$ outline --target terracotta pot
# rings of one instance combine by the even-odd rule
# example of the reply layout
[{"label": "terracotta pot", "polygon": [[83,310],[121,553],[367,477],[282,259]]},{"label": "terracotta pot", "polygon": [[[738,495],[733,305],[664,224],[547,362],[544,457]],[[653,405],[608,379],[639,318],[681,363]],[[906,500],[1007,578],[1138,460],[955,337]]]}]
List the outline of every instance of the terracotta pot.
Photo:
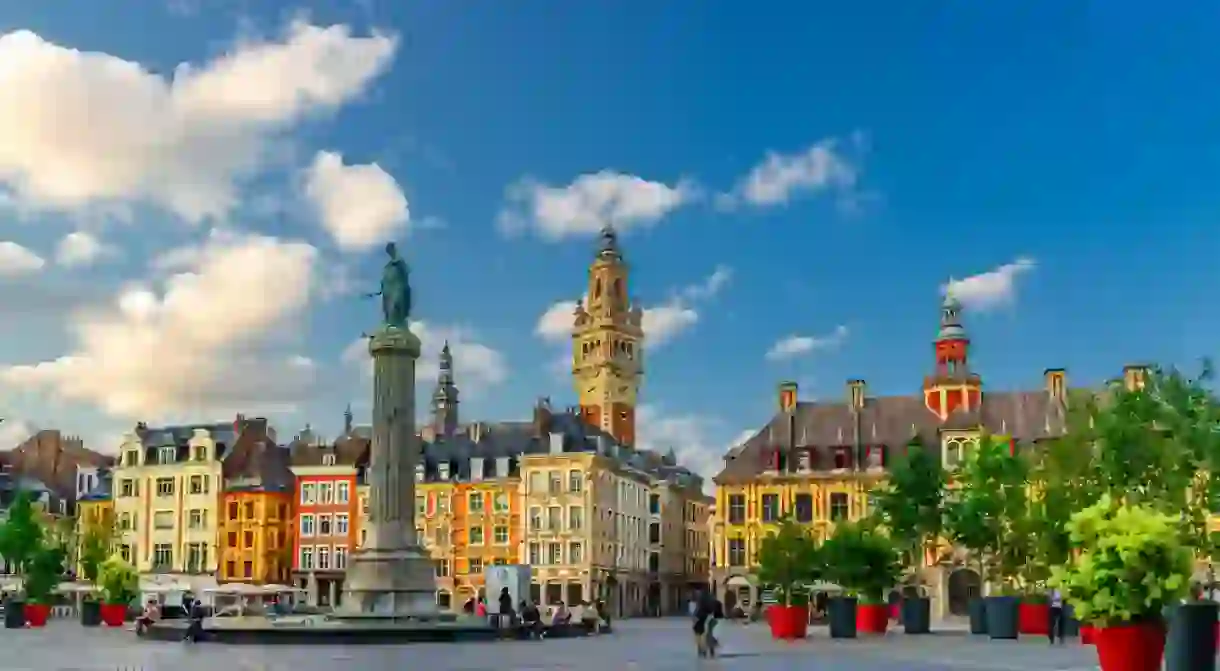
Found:
[{"label": "terracotta pot", "polygon": [[808,622],[808,606],[791,606],[773,605],[768,608],[767,617],[773,638],[780,640],[790,640],[806,638]]},{"label": "terracotta pot", "polygon": [[100,614],[102,622],[107,626],[112,627],[123,627],[128,607],[126,604],[101,604],[100,609]]},{"label": "terracotta pot", "polygon": [[27,624],[31,627],[45,627],[51,612],[51,606],[47,604],[35,603],[26,603],[24,609],[25,616]]},{"label": "terracotta pot", "polygon": [[1095,632],[1095,640],[1101,671],[1161,671],[1166,639],[1166,631],[1164,623],[1159,621],[1107,627],[1098,627]]},{"label": "terracotta pot", "polygon": [[1019,633],[1025,635],[1047,635],[1049,628],[1049,604],[1045,602],[1020,602],[1018,614]]},{"label": "terracotta pot", "polygon": [[857,632],[861,634],[885,634],[887,630],[889,621],[889,607],[884,604],[859,604],[857,608],[856,619]]}]

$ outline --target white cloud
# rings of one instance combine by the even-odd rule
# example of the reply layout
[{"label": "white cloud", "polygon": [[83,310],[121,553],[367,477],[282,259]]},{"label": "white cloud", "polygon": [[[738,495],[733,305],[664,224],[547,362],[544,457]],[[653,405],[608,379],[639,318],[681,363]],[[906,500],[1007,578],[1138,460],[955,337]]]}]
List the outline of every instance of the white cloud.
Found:
[{"label": "white cloud", "polygon": [[0,245],[0,277],[14,277],[32,274],[41,270],[47,265],[43,258],[26,247],[10,241],[2,241]]},{"label": "white cloud", "polygon": [[506,202],[497,220],[502,232],[513,234],[532,228],[545,239],[558,240],[566,237],[596,234],[605,224],[612,224],[621,231],[653,225],[666,215],[700,196],[699,190],[695,184],[684,180],[671,185],[609,170],[582,175],[566,186],[555,187],[527,177],[508,187],[505,196]]},{"label": "white cloud", "polygon": [[55,257],[58,264],[67,267],[81,267],[90,265],[105,257],[118,255],[118,248],[105,244],[94,234],[84,231],[77,231],[65,235],[57,244]]},{"label": "white cloud", "polygon": [[790,335],[779,340],[766,353],[766,359],[773,361],[778,361],[801,357],[817,351],[822,351],[835,348],[842,344],[849,335],[849,329],[845,326],[839,325],[829,334],[821,336],[814,336]]},{"label": "white cloud", "polygon": [[271,159],[273,144],[289,127],[316,111],[334,109],[360,95],[391,61],[398,41],[381,33],[357,38],[347,26],[318,27],[297,20],[278,41],[244,41],[212,61],[198,65],[182,64],[167,78],[137,63],[104,53],[81,51],[55,44],[25,29],[0,35],[0,181],[22,207],[68,211],[123,202],[140,202],[165,208],[192,222],[227,214],[236,203],[239,186]]},{"label": "white cloud", "polygon": [[[844,143],[834,138],[818,142],[802,151],[792,154],[782,154],[772,151],[727,193],[718,195],[717,204],[729,208],[742,204],[763,207],[785,204],[798,195],[826,192],[850,193],[858,183],[859,169],[842,149]],[[862,136],[854,136],[850,143],[859,148],[863,141]]]},{"label": "white cloud", "polygon": [[941,289],[951,294],[966,307],[980,311],[1012,303],[1016,295],[1016,282],[1019,277],[1035,269],[1036,264],[1033,258],[1021,257],[1011,263],[1005,264],[986,272],[964,278],[960,280],[952,279]]},{"label": "white cloud", "polygon": [[[697,324],[699,317],[696,303],[714,298],[732,279],[732,268],[719,264],[711,275],[697,283],[677,290],[667,301],[658,306],[643,308],[642,329],[645,335],[645,346],[654,350],[685,332]],[[536,323],[535,334],[543,340],[552,343],[564,343],[570,340],[577,301],[560,301],[549,306]]]},{"label": "white cloud", "polygon": [[20,419],[12,418],[0,418],[4,420],[0,424],[0,450],[9,450],[14,448],[31,436],[39,429],[31,423]]},{"label": "white cloud", "polygon": [[48,362],[0,368],[0,380],[18,389],[47,389],[60,399],[94,404],[111,416],[156,421],[240,411],[289,411],[313,393],[314,363],[292,352],[294,332],[312,297],[317,251],[307,243],[215,230],[183,260],[181,271],[164,279],[125,287],[107,307],[75,313],[70,326],[76,344],[73,352]]},{"label": "white cloud", "polygon": [[[421,341],[421,357],[416,370],[417,384],[429,388],[434,385],[439,371],[439,354],[445,342],[449,343],[454,362],[454,371],[457,385],[464,395],[477,397],[482,390],[503,383],[508,378],[509,368],[505,354],[481,342],[477,333],[464,326],[430,324],[423,321],[411,321],[410,329]],[[361,338],[349,344],[342,353],[341,360],[357,365],[366,376],[372,376],[372,359],[368,352],[368,340]]]},{"label": "white cloud", "polygon": [[304,192],[318,212],[322,225],[331,235],[341,249],[348,251],[362,251],[384,243],[395,234],[407,228],[410,221],[408,202],[395,178],[376,163],[361,165],[345,165],[340,154],[320,150],[305,175]]},{"label": "white cloud", "polygon": [[[711,480],[724,466],[724,456],[726,452],[744,439],[727,440],[723,424],[717,418],[691,413],[668,414],[661,406],[645,404],[637,408],[637,447],[664,454],[672,448],[679,464],[704,477],[706,491],[711,492],[714,486]],[[754,431],[742,433],[745,438],[752,437]]]}]

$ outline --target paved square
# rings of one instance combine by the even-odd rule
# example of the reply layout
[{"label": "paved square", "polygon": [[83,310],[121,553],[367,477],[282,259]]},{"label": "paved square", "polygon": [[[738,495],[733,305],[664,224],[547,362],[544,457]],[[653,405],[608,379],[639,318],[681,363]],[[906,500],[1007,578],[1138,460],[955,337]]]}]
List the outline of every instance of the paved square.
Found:
[{"label": "paved square", "polygon": [[684,619],[616,621],[616,634],[589,639],[453,645],[423,644],[396,646],[225,646],[143,642],[127,630],[86,629],[71,621],[59,621],[42,630],[0,630],[0,671],[156,671],[314,671],[410,668],[431,671],[596,671],[712,669],[764,671],[812,670],[889,671],[1098,671],[1095,649],[1073,641],[1051,648],[1044,639],[1029,638],[1019,641],[992,641],[955,631],[912,638],[893,633],[880,640],[831,641],[823,629],[814,630],[812,639],[795,643],[772,642],[764,625],[725,625],[717,630],[723,645],[719,659],[702,661],[695,658],[689,623]]}]

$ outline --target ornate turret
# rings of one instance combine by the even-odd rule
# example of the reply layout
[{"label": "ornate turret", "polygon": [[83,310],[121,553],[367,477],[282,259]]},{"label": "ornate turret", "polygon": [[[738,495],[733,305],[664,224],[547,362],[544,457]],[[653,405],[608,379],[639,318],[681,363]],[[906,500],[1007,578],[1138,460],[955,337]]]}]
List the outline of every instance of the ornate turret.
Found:
[{"label": "ornate turret", "polygon": [[979,408],[981,404],[981,379],[970,371],[968,357],[970,341],[961,320],[962,304],[949,290],[946,294],[941,306],[939,330],[934,344],[935,358],[935,372],[924,380],[924,395],[927,408],[943,421],[959,409],[967,411]]},{"label": "ornate turret", "polygon": [[458,421],[459,391],[455,383],[453,367],[453,359],[448,341],[446,341],[440,355],[438,378],[436,388],[432,396],[433,428],[437,436],[451,436],[456,432]]},{"label": "ornate turret", "polygon": [[343,436],[349,436],[352,434],[354,417],[350,403],[348,403],[343,414],[344,420],[344,425]]},{"label": "ornate turret", "polygon": [[582,418],[588,423],[612,435],[624,444],[631,445],[635,443],[635,406],[643,372],[643,350],[642,311],[634,305],[628,294],[629,270],[613,227],[607,225],[601,231],[594,259],[589,268],[585,300],[578,302],[573,314],[573,375]]}]

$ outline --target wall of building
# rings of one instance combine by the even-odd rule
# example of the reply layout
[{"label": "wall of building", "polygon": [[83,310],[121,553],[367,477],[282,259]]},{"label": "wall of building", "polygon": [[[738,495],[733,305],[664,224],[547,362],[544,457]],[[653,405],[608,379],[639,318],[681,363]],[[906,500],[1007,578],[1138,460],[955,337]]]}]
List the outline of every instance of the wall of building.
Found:
[{"label": "wall of building", "polygon": [[[120,551],[141,573],[194,572],[216,572],[219,558],[218,534],[219,507],[222,484],[221,462],[214,458],[215,443],[205,431],[198,431],[190,441],[190,449],[203,448],[212,457],[202,461],[188,461],[166,464],[130,464],[126,459],[115,469],[113,497],[119,528]],[[122,444],[120,455],[144,452],[137,438],[132,436]],[[188,557],[200,560],[194,565],[188,564]]]},{"label": "wall of building", "polygon": [[249,492],[237,491],[224,493],[220,531],[221,556],[218,576],[220,580],[258,584],[284,584],[289,582],[294,550],[292,495],[285,493],[253,491]]},{"label": "wall of building", "polygon": [[[295,489],[292,499],[296,508],[292,552],[292,570],[301,573],[312,571],[340,571],[345,569],[347,557],[358,546],[360,536],[361,500],[355,468],[348,466],[293,468],[297,475]],[[320,560],[324,554],[326,558],[324,569]]]}]

